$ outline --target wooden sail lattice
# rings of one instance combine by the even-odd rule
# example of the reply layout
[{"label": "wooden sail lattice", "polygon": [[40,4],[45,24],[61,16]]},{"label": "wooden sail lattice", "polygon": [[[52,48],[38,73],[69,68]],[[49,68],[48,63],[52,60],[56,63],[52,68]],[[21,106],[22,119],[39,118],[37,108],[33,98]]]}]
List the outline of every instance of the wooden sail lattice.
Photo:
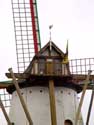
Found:
[{"label": "wooden sail lattice", "polygon": [[93,70],[94,72],[94,58],[83,58],[81,59],[74,59],[70,60],[69,65],[70,63],[70,70],[71,74],[82,74],[87,75],[88,74],[88,70],[92,70],[92,74],[94,74]]},{"label": "wooden sail lattice", "polygon": [[7,93],[6,89],[0,89],[0,96],[4,106],[7,108],[11,107],[10,106],[11,95]]},{"label": "wooden sail lattice", "polygon": [[[13,16],[14,24],[15,36],[16,46],[17,62],[18,68],[18,72],[22,72],[26,69],[35,53],[36,53],[37,49],[36,51],[37,48],[40,49],[40,36],[39,31],[38,18],[36,0],[12,0],[12,6]],[[35,36],[37,37],[37,41],[35,40]],[[33,10],[32,8],[33,6]]]}]

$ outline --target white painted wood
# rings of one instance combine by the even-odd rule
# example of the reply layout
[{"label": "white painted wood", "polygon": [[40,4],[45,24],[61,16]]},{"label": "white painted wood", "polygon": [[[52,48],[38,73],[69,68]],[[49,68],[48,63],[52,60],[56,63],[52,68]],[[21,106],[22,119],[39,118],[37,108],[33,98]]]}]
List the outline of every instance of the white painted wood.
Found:
[{"label": "white painted wood", "polygon": [[[34,125],[51,125],[50,108],[49,95],[48,88],[46,87],[29,87],[21,90],[22,92],[28,107],[31,114],[31,115]],[[78,103],[77,98],[77,93],[73,90],[68,88],[60,87],[55,87],[56,106],[57,120],[57,125],[63,125],[65,119],[70,119],[74,122]],[[16,125],[29,125],[22,108],[20,103],[16,92],[14,92],[12,96],[12,100],[11,105],[12,105],[10,111],[10,118],[15,124]],[[82,120],[80,120],[79,125],[82,125]]]},{"label": "white painted wood", "polygon": [[47,59],[47,62],[53,62],[53,60],[51,59]]},{"label": "white painted wood", "polygon": [[68,75],[68,72],[66,64],[62,64],[62,75]]},{"label": "white painted wood", "polygon": [[35,67],[34,66],[35,69],[35,74],[38,74],[38,63],[36,61],[34,65]]}]

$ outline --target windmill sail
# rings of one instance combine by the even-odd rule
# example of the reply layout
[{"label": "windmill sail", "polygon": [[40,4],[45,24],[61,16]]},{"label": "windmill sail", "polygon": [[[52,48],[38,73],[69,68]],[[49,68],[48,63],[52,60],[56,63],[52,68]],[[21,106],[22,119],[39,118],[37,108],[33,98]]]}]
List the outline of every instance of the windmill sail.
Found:
[{"label": "windmill sail", "polygon": [[26,69],[35,53],[36,53],[40,50],[41,44],[40,40],[39,25],[38,20],[37,5],[36,0],[12,0],[12,6],[13,16],[14,24],[15,36],[16,46],[17,60],[18,68],[18,72],[22,72]]}]

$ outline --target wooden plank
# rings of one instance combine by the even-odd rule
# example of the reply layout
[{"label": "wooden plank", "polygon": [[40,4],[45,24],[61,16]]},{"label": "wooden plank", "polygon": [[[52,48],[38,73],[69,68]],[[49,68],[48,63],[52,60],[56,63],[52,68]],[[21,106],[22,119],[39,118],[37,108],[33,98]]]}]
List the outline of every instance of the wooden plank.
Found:
[{"label": "wooden plank", "polygon": [[3,84],[0,83],[0,89],[2,89],[6,88],[10,85],[12,84],[5,84],[1,83]]},{"label": "wooden plank", "polygon": [[0,81],[0,89],[6,88],[10,85],[12,85],[12,81]]},{"label": "wooden plank", "polygon": [[[14,73],[15,77],[18,79],[26,79],[32,77],[38,77],[42,76],[47,77],[45,76],[50,77],[50,76],[53,77],[58,77],[62,78],[69,77],[73,77],[70,75],[60,75],[48,74],[44,75],[46,74],[39,75],[41,74],[36,74],[22,73]],[[8,78],[12,78],[10,73],[6,73],[6,75]],[[51,72],[52,74],[52,71]]]},{"label": "wooden plank", "polygon": [[[26,73],[14,73],[15,77],[20,79],[24,79],[29,78],[30,74]],[[6,73],[6,75],[8,78],[12,78],[11,73]]]},{"label": "wooden plank", "polygon": [[[30,76],[34,75],[34,74],[31,75],[31,74],[28,73],[14,73],[14,74],[16,78],[19,78],[19,79],[26,79],[26,78],[29,78]],[[78,75],[78,74],[73,74],[73,75],[71,74],[70,76],[72,76],[74,80],[78,80],[78,81],[81,81],[86,79],[86,75],[82,75],[82,74],[80,74]],[[12,78],[10,73],[6,73],[6,75],[8,78]],[[92,75],[90,76],[90,79],[94,80],[94,75]],[[61,77],[69,76],[69,75],[60,75]],[[52,73],[52,72],[51,72]],[[52,75],[52,74],[51,74]],[[37,76],[37,75],[36,76]],[[46,76],[46,75],[45,75]],[[54,75],[53,76],[54,76]]]},{"label": "wooden plank", "polygon": [[50,103],[51,117],[51,125],[57,125],[56,112],[55,98],[54,85],[54,81],[53,80],[49,80],[49,91]]},{"label": "wooden plank", "polygon": [[[87,76],[88,75],[78,74],[80,75],[76,74],[71,75],[73,76],[73,79],[81,81],[81,80],[85,80]],[[88,78],[94,80],[94,75],[90,75],[90,78]]]},{"label": "wooden plank", "polygon": [[46,66],[47,70],[47,74],[52,75],[53,73],[53,63],[51,62],[47,62]]}]

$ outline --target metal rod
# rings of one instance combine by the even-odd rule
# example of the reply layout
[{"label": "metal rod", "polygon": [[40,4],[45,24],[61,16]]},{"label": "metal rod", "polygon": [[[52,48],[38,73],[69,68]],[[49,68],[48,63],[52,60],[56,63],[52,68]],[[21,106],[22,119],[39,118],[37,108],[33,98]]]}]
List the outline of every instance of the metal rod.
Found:
[{"label": "metal rod", "polygon": [[12,125],[12,123],[9,118],[6,111],[4,106],[1,100],[1,97],[0,99],[0,105],[3,113],[8,124],[8,125]]},{"label": "metal rod", "polygon": [[49,80],[49,91],[50,103],[51,117],[51,125],[57,125],[56,112],[55,98],[54,87],[54,81],[53,80]]},{"label": "metal rod", "polygon": [[93,102],[94,94],[94,84],[93,86],[91,96],[90,104],[89,107],[87,117],[86,125],[89,125],[89,122],[91,110]]},{"label": "metal rod", "polygon": [[21,96],[21,92],[17,81],[16,80],[16,79],[12,70],[12,68],[9,68],[9,72],[10,72],[13,79],[13,84],[14,84],[17,91],[17,93],[18,95],[23,108],[26,116],[29,122],[29,125],[33,125],[33,123],[29,112],[26,104],[22,95]]},{"label": "metal rod", "polygon": [[77,125],[79,117],[81,110],[81,109],[83,102],[85,94],[88,84],[89,79],[91,72],[91,70],[89,70],[88,73],[85,83],[83,89],[80,101],[78,107],[75,121],[75,125]]}]

